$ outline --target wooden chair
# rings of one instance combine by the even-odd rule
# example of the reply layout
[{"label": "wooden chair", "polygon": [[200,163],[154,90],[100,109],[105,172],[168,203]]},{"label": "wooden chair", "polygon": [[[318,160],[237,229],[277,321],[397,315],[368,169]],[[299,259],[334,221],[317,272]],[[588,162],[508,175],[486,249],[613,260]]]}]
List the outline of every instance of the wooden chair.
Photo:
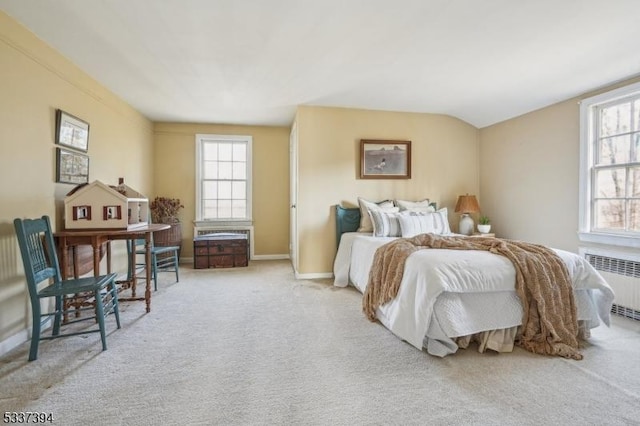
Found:
[{"label": "wooden chair", "polygon": [[[29,361],[37,360],[39,340],[52,339],[96,332],[100,332],[103,350],[107,349],[106,341],[105,318],[109,313],[114,312],[118,330],[120,326],[117,292],[115,281],[117,274],[62,280],[58,259],[49,217],[44,215],[39,219],[15,219],[14,224],[21,253],[28,287],[32,311],[32,333],[29,357]],[[74,296],[77,294],[84,294],[88,297],[93,297],[93,307],[67,309],[64,298],[68,295]],[[61,328],[77,322],[87,320],[96,320],[99,327],[61,334]],[[67,312],[75,312],[92,310],[95,314],[62,323],[63,315]],[[55,311],[42,313],[41,299],[55,298]],[[53,316],[52,336],[41,336],[41,327]],[[38,291],[38,284],[47,281],[48,285]]]},{"label": "wooden chair", "polygon": [[[152,237],[151,246],[151,271],[154,284],[154,290],[157,291],[157,282],[158,272],[175,272],[176,282],[179,282],[179,259],[178,254],[180,247],[176,246],[158,246],[154,245]],[[128,274],[128,279],[131,280],[134,274],[138,275],[145,270],[146,264],[144,260],[146,253],[144,239],[137,239],[133,241],[128,240],[127,243],[129,263]],[[143,260],[137,261],[138,256],[143,256]]]}]

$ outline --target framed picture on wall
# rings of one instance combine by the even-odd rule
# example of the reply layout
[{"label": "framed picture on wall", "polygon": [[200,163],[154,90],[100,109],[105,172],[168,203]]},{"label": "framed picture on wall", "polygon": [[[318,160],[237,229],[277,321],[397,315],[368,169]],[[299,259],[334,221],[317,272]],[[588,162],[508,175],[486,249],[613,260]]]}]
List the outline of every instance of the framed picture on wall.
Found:
[{"label": "framed picture on wall", "polygon": [[411,141],[381,140],[366,140],[362,139],[360,146],[360,178],[365,179],[411,179]]},{"label": "framed picture on wall", "polygon": [[88,151],[89,123],[86,122],[78,118],[59,109],[56,112],[56,143],[63,146],[86,152]]},{"label": "framed picture on wall", "polygon": [[89,183],[89,156],[73,151],[60,148],[56,148],[56,182],[63,183],[78,184]]}]

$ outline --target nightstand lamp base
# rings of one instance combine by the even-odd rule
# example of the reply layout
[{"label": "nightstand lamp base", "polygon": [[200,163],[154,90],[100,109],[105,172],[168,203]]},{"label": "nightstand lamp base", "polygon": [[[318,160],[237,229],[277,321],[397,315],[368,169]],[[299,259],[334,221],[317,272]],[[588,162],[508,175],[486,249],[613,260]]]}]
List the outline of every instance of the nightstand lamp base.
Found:
[{"label": "nightstand lamp base", "polygon": [[470,235],[473,233],[474,229],[474,222],[470,215],[466,213],[464,213],[461,217],[459,224],[459,233],[465,235]]}]

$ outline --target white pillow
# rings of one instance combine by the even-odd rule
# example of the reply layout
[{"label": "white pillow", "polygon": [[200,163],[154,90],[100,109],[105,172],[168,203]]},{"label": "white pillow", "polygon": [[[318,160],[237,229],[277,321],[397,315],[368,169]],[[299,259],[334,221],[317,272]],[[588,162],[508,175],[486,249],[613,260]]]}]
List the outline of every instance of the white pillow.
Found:
[{"label": "white pillow", "polygon": [[395,200],[395,205],[400,208],[400,211],[404,211],[406,210],[413,211],[417,211],[432,212],[436,210],[430,204],[430,199],[425,199],[420,201]]},{"label": "white pillow", "polygon": [[373,225],[373,237],[401,237],[401,230],[398,216],[402,213],[394,212],[390,212],[374,209],[368,211]]},{"label": "white pillow", "polygon": [[373,232],[373,227],[370,216],[368,212],[370,210],[379,210],[393,212],[397,212],[398,208],[394,206],[393,202],[389,200],[382,201],[377,203],[375,202],[369,201],[359,197],[358,200],[360,211],[361,217],[360,222],[360,226],[357,230],[357,232]]},{"label": "white pillow", "polygon": [[402,237],[412,237],[419,234],[430,233],[442,235],[451,233],[448,219],[447,208],[442,208],[435,212],[424,213],[418,212],[406,212],[399,215],[398,219],[400,224]]},{"label": "white pillow", "polygon": [[400,211],[404,212],[408,212],[407,213],[411,212],[422,213],[431,213],[436,211],[434,207],[432,206],[428,206],[430,207],[414,207],[403,210]]}]

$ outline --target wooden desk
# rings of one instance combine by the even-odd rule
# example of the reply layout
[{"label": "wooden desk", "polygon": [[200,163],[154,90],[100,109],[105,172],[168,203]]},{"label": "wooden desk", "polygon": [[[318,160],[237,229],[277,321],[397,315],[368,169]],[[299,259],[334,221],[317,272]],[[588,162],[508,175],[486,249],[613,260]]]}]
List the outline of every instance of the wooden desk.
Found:
[{"label": "wooden desk", "polygon": [[[119,229],[70,230],[65,230],[54,233],[61,257],[61,271],[63,278],[67,278],[68,252],[69,247],[74,247],[80,245],[91,245],[93,249],[93,264],[94,276],[100,275],[101,246],[106,243],[107,251],[107,273],[111,273],[111,247],[110,242],[114,240],[128,240],[145,239],[146,284],[144,297],[136,297],[136,277],[134,272],[130,285],[132,293],[130,298],[118,298],[123,301],[134,300],[144,300],[146,304],[146,312],[150,312],[151,294],[151,236],[153,232],[169,229],[171,225],[165,224],[150,224],[145,226],[129,230]],[[135,266],[135,252],[132,252],[130,262]],[[74,270],[77,276],[77,268],[74,264]]]}]

